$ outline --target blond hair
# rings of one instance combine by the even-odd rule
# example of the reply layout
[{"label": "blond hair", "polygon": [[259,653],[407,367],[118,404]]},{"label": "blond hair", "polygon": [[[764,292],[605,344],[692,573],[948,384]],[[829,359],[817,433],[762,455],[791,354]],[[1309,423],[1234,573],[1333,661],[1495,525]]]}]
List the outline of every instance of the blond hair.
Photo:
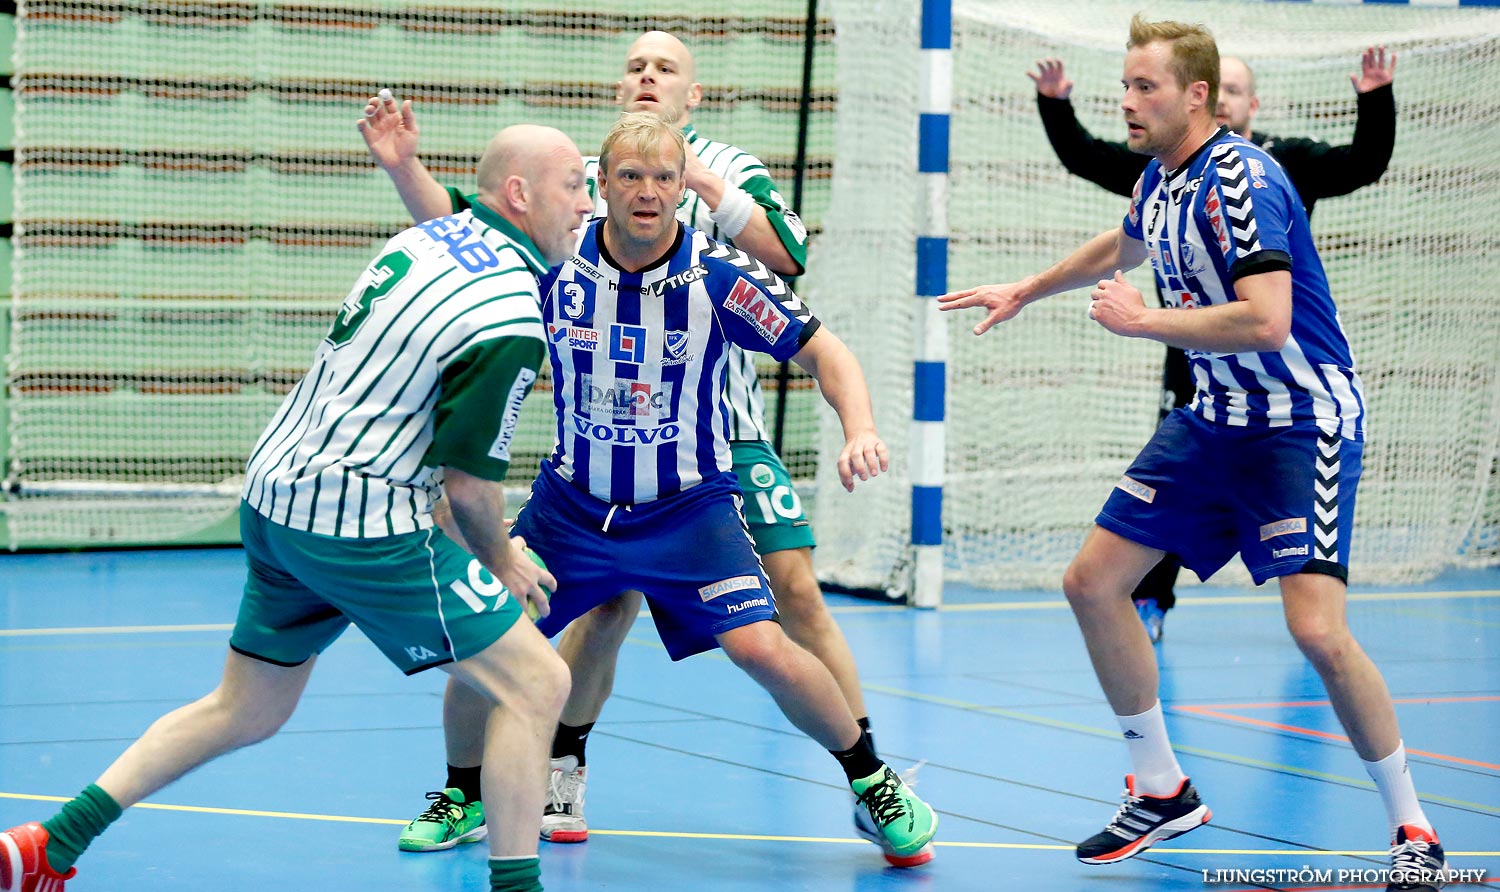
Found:
[{"label": "blond hair", "polygon": [[600,149],[599,166],[600,173],[608,175],[611,157],[617,144],[623,142],[622,148],[634,149],[639,156],[646,158],[665,156],[666,143],[673,145],[677,149],[679,174],[683,170],[688,149],[685,137],[680,130],[657,115],[647,112],[630,112],[622,115],[606,136]]},{"label": "blond hair", "polygon": [[1133,49],[1157,42],[1170,43],[1171,54],[1169,69],[1175,77],[1180,88],[1186,90],[1193,82],[1204,81],[1209,86],[1206,107],[1211,115],[1216,107],[1220,80],[1220,60],[1215,40],[1207,28],[1200,24],[1190,24],[1173,21],[1148,22],[1138,12],[1131,20],[1127,49]]}]

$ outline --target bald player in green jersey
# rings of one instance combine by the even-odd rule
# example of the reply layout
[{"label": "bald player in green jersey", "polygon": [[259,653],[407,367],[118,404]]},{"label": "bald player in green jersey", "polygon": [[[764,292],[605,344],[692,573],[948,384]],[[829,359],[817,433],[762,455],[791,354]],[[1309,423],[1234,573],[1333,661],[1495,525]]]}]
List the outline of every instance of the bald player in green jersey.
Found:
[{"label": "bald player in green jersey", "polygon": [[[263,433],[248,464],[239,517],[249,572],[220,684],[211,694],[160,718],[97,779],[46,823],[31,823],[0,833],[7,888],[60,892],[81,852],[129,807],[218,756],[271,737],[293,713],[320,653],[353,622],[406,674],[440,667],[482,699],[487,726],[483,739],[485,796],[499,807],[490,840],[489,889],[540,892],[538,844],[549,738],[570,689],[566,665],[521,611],[528,602],[547,612],[546,591],[557,584],[502,528],[505,478],[517,413],[546,354],[536,277],[571,253],[574,230],[591,210],[580,153],[568,138],[554,129],[519,124],[492,139],[479,163],[477,202],[468,210],[406,230],[388,241],[346,297],[306,373]],[[431,504],[441,490],[470,554],[434,525]],[[296,886],[338,885],[303,868]]]}]

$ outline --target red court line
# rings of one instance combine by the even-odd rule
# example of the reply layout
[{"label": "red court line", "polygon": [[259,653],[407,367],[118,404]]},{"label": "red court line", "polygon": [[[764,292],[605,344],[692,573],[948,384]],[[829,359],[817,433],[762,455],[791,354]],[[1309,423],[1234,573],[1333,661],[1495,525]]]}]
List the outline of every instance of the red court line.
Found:
[{"label": "red court line", "polygon": [[[1218,710],[1205,705],[1184,705],[1171,707],[1175,710],[1220,718],[1230,721],[1349,743],[1350,739],[1346,736],[1297,726],[1267,721]],[[1443,761],[1500,771],[1500,765],[1460,757],[1407,748],[1406,752],[1410,755],[1417,755]],[[1281,704],[1286,705],[1325,706],[1330,705],[1326,700],[1296,704]],[[1424,702],[1422,701],[1395,701],[1399,702]],[[1224,704],[1231,707],[1235,704]]]}]

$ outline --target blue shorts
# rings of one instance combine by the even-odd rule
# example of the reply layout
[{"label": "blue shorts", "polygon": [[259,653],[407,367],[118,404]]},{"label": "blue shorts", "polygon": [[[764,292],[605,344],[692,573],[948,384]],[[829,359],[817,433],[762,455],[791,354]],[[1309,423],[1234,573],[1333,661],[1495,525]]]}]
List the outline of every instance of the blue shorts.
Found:
[{"label": "blue shorts", "polygon": [[776,619],[775,602],[741,512],[741,498],[732,473],[673,496],[629,506],[612,506],[567,483],[545,465],[512,529],[544,560],[558,582],[549,615],[536,624],[550,638],[582,614],[628,590],[643,591],[664,646],[673,661],[718,647],[714,636],[752,622]]},{"label": "blue shorts", "polygon": [[1098,525],[1132,541],[1181,556],[1182,563],[1205,580],[1239,553],[1257,585],[1275,577],[1307,572],[1327,574],[1346,581],[1357,484],[1361,473],[1362,443],[1313,430],[1230,427],[1205,421],[1185,408],[1173,409],[1111,494],[1096,520]]}]

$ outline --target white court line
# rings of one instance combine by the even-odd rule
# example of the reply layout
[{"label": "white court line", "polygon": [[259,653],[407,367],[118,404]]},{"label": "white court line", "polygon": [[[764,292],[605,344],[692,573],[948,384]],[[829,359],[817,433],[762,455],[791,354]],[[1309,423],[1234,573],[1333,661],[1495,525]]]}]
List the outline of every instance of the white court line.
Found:
[{"label": "white court line", "polygon": [[[233,624],[202,624],[198,625],[158,625],[0,629],[0,638],[48,636],[214,632],[232,631]],[[1444,591],[1356,593],[1346,596],[1350,602],[1368,602],[1426,600],[1462,600],[1500,598],[1500,590],[1467,590],[1463,591]],[[943,612],[1011,611],[1065,609],[1068,603],[1060,594],[1057,598],[1040,601],[992,602],[941,605],[936,610]],[[1178,604],[1199,606],[1260,605],[1281,604],[1280,594],[1269,595],[1178,597]],[[872,605],[830,606],[830,612],[837,614],[856,614],[910,609],[902,605]],[[639,616],[649,616],[648,612],[643,608]]]}]

